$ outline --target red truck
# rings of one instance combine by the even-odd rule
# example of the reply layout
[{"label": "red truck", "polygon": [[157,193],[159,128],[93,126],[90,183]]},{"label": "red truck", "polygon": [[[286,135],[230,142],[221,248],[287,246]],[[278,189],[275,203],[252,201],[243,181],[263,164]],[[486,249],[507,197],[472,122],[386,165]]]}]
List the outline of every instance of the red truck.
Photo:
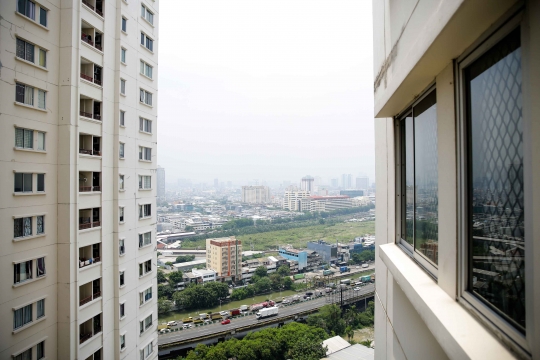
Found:
[{"label": "red truck", "polygon": [[230,310],[231,317],[232,316],[240,315],[241,313],[240,309],[234,309]]},{"label": "red truck", "polygon": [[250,311],[254,311],[259,310],[263,308],[270,307],[275,305],[275,302],[271,300],[267,302],[264,302],[251,305],[250,310]]}]

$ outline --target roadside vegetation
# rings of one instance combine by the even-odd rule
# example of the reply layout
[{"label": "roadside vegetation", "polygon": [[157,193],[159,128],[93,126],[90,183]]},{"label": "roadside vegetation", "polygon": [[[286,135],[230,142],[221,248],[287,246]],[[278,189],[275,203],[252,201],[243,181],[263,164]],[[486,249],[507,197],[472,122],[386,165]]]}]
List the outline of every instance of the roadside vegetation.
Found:
[{"label": "roadside vegetation", "polygon": [[363,312],[359,312],[354,305],[344,311],[337,304],[326,305],[321,308],[317,314],[310,315],[307,320],[308,325],[317,327],[323,329],[330,336],[346,336],[350,342],[354,334],[354,330],[374,326],[374,305],[373,301],[370,301],[367,306],[366,310]]},{"label": "roadside vegetation", "polygon": [[274,291],[281,290],[288,290],[294,288],[294,284],[290,277],[290,269],[283,264],[276,272],[268,275],[266,266],[259,266],[250,280],[251,284],[245,287],[233,290],[231,297],[233,301],[246,299],[255,295],[265,293],[274,290]]}]

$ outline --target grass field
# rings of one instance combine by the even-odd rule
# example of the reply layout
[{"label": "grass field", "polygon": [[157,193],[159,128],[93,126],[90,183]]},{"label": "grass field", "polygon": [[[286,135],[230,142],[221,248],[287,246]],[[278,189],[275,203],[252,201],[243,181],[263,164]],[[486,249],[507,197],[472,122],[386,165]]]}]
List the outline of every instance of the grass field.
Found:
[{"label": "grass field", "polygon": [[[322,239],[328,242],[348,242],[352,240],[356,237],[368,234],[375,235],[375,221],[367,221],[369,222],[349,223],[339,223],[335,225],[316,225],[292,229],[267,232],[255,234],[243,235],[236,237],[243,242],[243,251],[250,250],[250,245],[253,244],[255,250],[263,250],[276,249],[278,245],[284,245],[289,244],[296,248],[305,248],[307,241],[317,240]],[[193,241],[195,242],[185,241],[182,245],[183,249],[205,248],[205,240]]]}]

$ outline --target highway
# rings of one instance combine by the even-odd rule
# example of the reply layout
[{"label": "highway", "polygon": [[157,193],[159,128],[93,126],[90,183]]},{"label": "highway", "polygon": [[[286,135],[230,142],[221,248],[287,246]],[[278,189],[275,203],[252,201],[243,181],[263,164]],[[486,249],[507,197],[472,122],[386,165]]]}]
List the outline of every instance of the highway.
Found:
[{"label": "highway", "polygon": [[[309,301],[305,301],[292,305],[280,307],[278,316],[258,321],[253,314],[242,317],[231,319],[231,323],[226,325],[221,325],[219,322],[214,324],[203,326],[195,327],[188,329],[159,335],[158,340],[158,345],[160,346],[177,342],[193,340],[220,332],[227,331],[232,331],[243,327],[272,320],[274,323],[276,319],[283,318],[299,313],[301,313],[317,309],[330,302],[330,297],[324,296]],[[375,284],[370,284],[361,288],[361,290],[353,293],[351,289],[347,292],[354,295],[355,298],[374,292],[375,288]],[[333,300],[339,297],[334,295]]]}]

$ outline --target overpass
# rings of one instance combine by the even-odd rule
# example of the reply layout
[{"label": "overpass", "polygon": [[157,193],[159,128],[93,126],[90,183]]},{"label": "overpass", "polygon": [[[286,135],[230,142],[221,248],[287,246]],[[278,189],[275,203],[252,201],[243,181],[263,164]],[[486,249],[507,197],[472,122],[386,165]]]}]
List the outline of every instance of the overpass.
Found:
[{"label": "overpass", "polygon": [[257,321],[253,313],[244,314],[232,319],[231,323],[226,325],[222,325],[218,322],[207,325],[200,325],[190,329],[183,330],[179,329],[173,332],[160,335],[158,336],[159,358],[167,358],[171,356],[175,357],[181,353],[184,353],[193,348],[198,344],[213,344],[219,341],[223,341],[233,337],[242,338],[250,332],[267,327],[278,327],[292,321],[307,317],[309,314],[317,312],[321,307],[327,304],[334,303],[344,306],[363,301],[364,303],[370,298],[374,296],[375,284],[369,284],[358,291],[348,290],[341,291],[338,289],[335,293],[315,299],[281,307],[279,311],[279,315],[265,320]]}]

